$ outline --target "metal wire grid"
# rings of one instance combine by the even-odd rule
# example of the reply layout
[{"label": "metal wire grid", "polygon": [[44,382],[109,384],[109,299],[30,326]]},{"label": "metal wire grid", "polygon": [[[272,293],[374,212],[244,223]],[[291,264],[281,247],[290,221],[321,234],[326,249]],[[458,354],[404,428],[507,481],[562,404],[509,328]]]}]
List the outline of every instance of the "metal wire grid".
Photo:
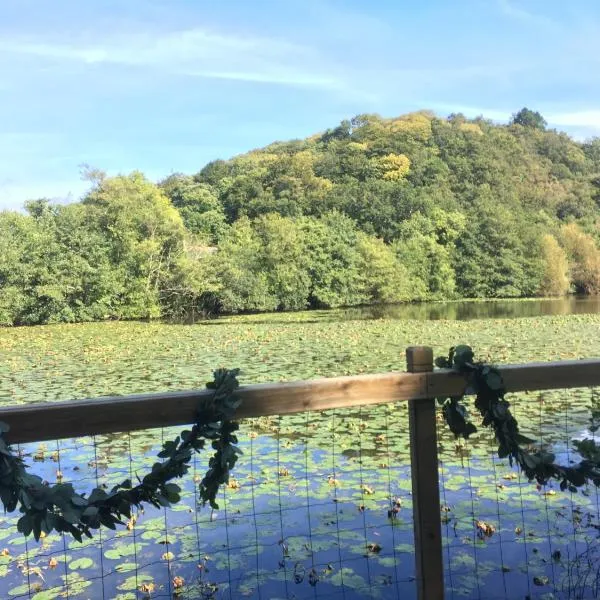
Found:
[{"label": "metal wire grid", "polygon": [[[544,487],[528,481],[516,469],[497,457],[497,447],[490,432],[481,431],[468,442],[457,442],[442,425],[438,432],[446,591],[448,598],[498,599],[529,598],[600,598],[600,548],[598,542],[600,523],[600,509],[598,489],[592,486],[577,493],[559,491],[557,482]],[[543,447],[554,452],[559,462],[568,464],[581,459],[571,446],[571,440],[584,437],[595,437],[593,406],[600,407],[596,389],[556,390],[535,395],[520,394],[511,396],[512,409],[524,433],[533,437]]]},{"label": "metal wire grid", "polygon": [[[219,512],[198,507],[197,483],[205,471],[206,457],[198,455],[186,483],[181,508],[156,510],[151,507],[116,532],[104,529],[82,544],[53,534],[39,544],[18,536],[12,516],[0,522],[0,596],[8,598],[46,600],[53,598],[241,598],[415,598],[414,566],[406,406],[402,404],[245,421],[241,434],[243,453],[229,488],[222,491]],[[483,430],[471,442],[458,444],[440,423],[438,434],[440,465],[440,496],[443,524],[447,598],[592,598],[600,596],[600,551],[597,540],[600,523],[600,502],[597,489],[584,490],[586,495],[560,492],[553,486],[540,490],[497,456],[492,436]],[[155,459],[156,440],[172,438],[172,429],[47,444],[44,450],[33,444],[21,449],[35,470],[51,482],[60,475],[82,492],[143,473]],[[513,409],[525,432],[557,450],[560,461],[574,459],[570,440],[585,431],[595,438],[600,405],[595,389],[512,397]]]},{"label": "metal wire grid", "polygon": [[[198,507],[197,483],[205,471],[206,457],[201,455],[194,458],[193,473],[186,479],[182,505],[174,510],[148,508],[117,531],[104,529],[82,543],[52,533],[39,544],[16,533],[14,517],[6,517],[0,525],[0,547],[5,543],[4,572],[0,572],[0,595],[18,600],[26,598],[117,598],[121,600],[140,598],[274,598],[367,597],[406,598],[414,595],[414,561],[412,555],[412,516],[406,482],[410,482],[410,466],[397,458],[396,439],[402,439],[403,453],[408,453],[406,412],[392,406],[379,407],[377,449],[373,450],[373,431],[367,426],[373,409],[334,411],[321,414],[305,413],[291,423],[285,418],[248,421],[242,425],[242,458],[228,489],[222,491],[219,511]],[[70,481],[78,491],[87,492],[98,485],[108,487],[144,471],[155,461],[156,440],[171,439],[173,430],[163,430],[23,446],[22,451],[33,470],[50,481]],[[325,438],[315,439],[315,429],[328,432]],[[367,465],[365,455],[376,454]]]}]

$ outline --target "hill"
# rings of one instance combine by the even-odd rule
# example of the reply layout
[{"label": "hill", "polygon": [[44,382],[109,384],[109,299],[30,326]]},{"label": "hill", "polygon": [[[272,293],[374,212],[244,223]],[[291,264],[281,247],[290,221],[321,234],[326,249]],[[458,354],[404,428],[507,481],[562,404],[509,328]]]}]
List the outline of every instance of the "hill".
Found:
[{"label": "hill", "polygon": [[459,114],[442,119],[427,111],[389,119],[363,114],[325,132],[302,140],[275,143],[229,160],[216,160],[194,175],[173,175],[155,185],[138,173],[110,178],[95,171],[90,192],[78,203],[57,207],[41,199],[27,204],[28,214],[0,213],[0,323],[13,324],[97,319],[178,316],[202,313],[278,310],[461,297],[510,297],[599,292],[600,139],[579,143],[564,133],[548,130],[540,114],[523,108],[508,125],[498,125],[482,118],[470,120]]}]

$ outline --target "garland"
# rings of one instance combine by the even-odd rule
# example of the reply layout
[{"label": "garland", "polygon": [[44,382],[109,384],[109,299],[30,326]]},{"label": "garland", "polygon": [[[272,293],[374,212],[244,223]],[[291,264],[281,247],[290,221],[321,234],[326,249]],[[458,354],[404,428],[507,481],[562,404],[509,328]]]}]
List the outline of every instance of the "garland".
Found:
[{"label": "garland", "polygon": [[573,441],[574,445],[584,458],[577,466],[564,466],[557,464],[553,453],[541,450],[530,450],[535,441],[521,434],[516,420],[510,411],[510,404],[505,398],[505,386],[500,372],[494,367],[481,363],[474,362],[474,353],[469,346],[461,345],[450,349],[448,356],[435,359],[436,367],[452,369],[467,378],[467,386],[462,396],[437,398],[448,426],[454,435],[466,439],[478,430],[469,418],[468,412],[462,401],[466,393],[476,394],[475,407],[483,418],[482,425],[491,428],[499,445],[497,454],[501,458],[508,458],[511,466],[516,463],[529,479],[537,481],[541,485],[545,485],[552,479],[560,481],[560,489],[577,493],[577,488],[590,483],[600,488],[600,449],[593,440]]},{"label": "garland", "polygon": [[220,486],[228,482],[229,474],[241,452],[236,445],[238,424],[231,420],[241,401],[233,395],[239,385],[237,380],[238,370],[217,369],[214,373],[214,381],[206,385],[215,391],[212,397],[203,401],[197,410],[196,421],[191,430],[184,430],[175,440],[164,442],[158,456],[163,461],[154,463],[151,470],[134,487],[129,479],[115,486],[108,492],[100,488],[94,489],[89,496],[76,493],[70,483],[47,484],[38,476],[28,473],[22,459],[14,455],[2,436],[10,429],[5,423],[0,423],[0,499],[6,512],[13,512],[18,508],[22,514],[17,525],[18,531],[26,536],[33,532],[36,540],[54,530],[61,533],[69,533],[81,543],[84,535],[92,539],[92,530],[105,526],[114,530],[125,518],[131,519],[133,507],[141,508],[144,502],[156,507],[169,506],[179,501],[181,488],[170,480],[184,476],[188,472],[193,453],[205,449],[205,442],[209,440],[215,452],[209,461],[207,473],[199,484],[200,497],[203,504],[209,503],[212,508],[218,508],[216,497]]},{"label": "garland", "polygon": [[[94,489],[89,496],[78,494],[70,483],[47,484],[39,476],[28,473],[23,460],[13,454],[3,436],[10,428],[0,421],[0,499],[6,512],[13,512],[18,508],[22,515],[17,524],[18,531],[27,536],[32,532],[36,540],[54,530],[60,533],[69,533],[81,543],[84,535],[92,539],[92,530],[105,526],[114,530],[117,524],[124,525],[123,518],[132,519],[132,508],[141,508],[144,502],[160,508],[179,502],[181,488],[170,480],[184,476],[189,471],[192,454],[204,450],[206,440],[210,440],[214,453],[209,462],[207,471],[199,486],[201,502],[217,509],[216,496],[221,485],[227,483],[240,451],[235,433],[239,426],[232,418],[241,401],[233,394],[239,386],[237,379],[239,370],[218,369],[214,373],[214,381],[206,385],[215,391],[212,397],[203,401],[197,412],[196,421],[191,430],[184,430],[175,440],[164,442],[157,456],[163,461],[154,463],[151,470],[134,487],[129,479],[115,486],[108,492],[100,488]],[[560,480],[560,489],[576,492],[577,488],[590,483],[600,488],[600,449],[593,440],[575,441],[574,445],[584,458],[577,466],[568,467],[556,464],[554,454],[542,450],[530,451],[521,445],[531,447],[536,441],[521,434],[516,420],[510,411],[501,374],[495,367],[474,362],[474,353],[469,346],[462,345],[451,348],[447,357],[440,357],[435,360],[436,367],[453,369],[467,379],[466,391],[460,396],[437,398],[448,426],[454,435],[466,439],[477,431],[462,401],[467,392],[476,394],[475,406],[483,420],[481,425],[491,428],[499,445],[498,456],[509,459],[511,466],[516,463],[529,479],[544,485],[552,479]]]}]

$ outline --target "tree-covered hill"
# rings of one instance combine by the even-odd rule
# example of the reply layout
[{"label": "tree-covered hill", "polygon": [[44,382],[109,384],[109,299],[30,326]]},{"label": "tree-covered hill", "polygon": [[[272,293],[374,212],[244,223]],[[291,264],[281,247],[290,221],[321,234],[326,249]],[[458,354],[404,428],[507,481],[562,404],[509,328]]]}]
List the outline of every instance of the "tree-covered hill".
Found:
[{"label": "tree-covered hill", "polygon": [[173,175],[155,185],[139,173],[109,178],[95,171],[90,190],[79,203],[57,206],[40,199],[26,204],[27,213],[0,212],[0,323],[15,324],[114,318],[182,317],[207,313],[278,310],[462,297],[509,297],[600,292],[600,139],[579,143],[560,131],[548,130],[542,115],[523,108],[508,125],[496,125],[482,118],[470,120],[459,114],[442,119],[426,111],[389,119],[363,114],[312,138],[277,143],[228,160],[216,160],[194,175]]}]

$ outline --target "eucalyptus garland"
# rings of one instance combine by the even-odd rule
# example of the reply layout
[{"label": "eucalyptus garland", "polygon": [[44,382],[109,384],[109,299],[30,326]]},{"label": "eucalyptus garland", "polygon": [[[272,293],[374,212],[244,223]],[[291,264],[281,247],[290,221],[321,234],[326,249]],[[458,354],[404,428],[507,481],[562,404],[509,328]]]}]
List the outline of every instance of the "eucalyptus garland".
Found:
[{"label": "eucalyptus garland", "polygon": [[436,398],[442,406],[443,415],[450,429],[457,437],[467,438],[477,431],[462,400],[467,393],[476,394],[475,407],[483,419],[482,426],[491,428],[499,445],[497,454],[501,458],[508,458],[511,466],[516,463],[529,479],[537,481],[541,485],[545,485],[552,479],[560,481],[560,489],[576,492],[578,487],[591,483],[600,488],[600,449],[593,440],[588,439],[573,443],[584,459],[576,466],[565,466],[557,464],[555,455],[550,452],[535,448],[536,441],[520,434],[517,421],[510,411],[510,404],[505,398],[505,388],[502,376],[498,369],[474,360],[474,354],[470,346],[460,345],[450,349],[448,356],[437,358],[434,363],[441,368],[451,368],[466,378],[467,385],[462,396]]},{"label": "eucalyptus garland", "polygon": [[231,420],[240,402],[235,395],[239,370],[218,369],[214,373],[214,381],[206,385],[215,392],[198,407],[195,425],[189,430],[184,430],[175,440],[164,442],[158,456],[161,461],[154,464],[149,472],[134,486],[129,478],[106,492],[103,488],[95,488],[88,496],[76,492],[70,483],[57,483],[51,486],[36,475],[28,473],[24,461],[12,453],[3,436],[9,429],[5,423],[0,423],[0,499],[7,513],[18,509],[22,514],[17,524],[18,530],[27,536],[32,532],[36,540],[54,530],[61,533],[69,533],[81,543],[84,535],[91,539],[93,530],[105,526],[114,530],[117,524],[124,524],[123,518],[132,519],[132,508],[141,508],[145,502],[156,507],[167,506],[179,502],[181,488],[170,481],[185,475],[189,470],[193,453],[202,451],[209,440],[215,453],[209,460],[207,473],[199,484],[199,492],[202,503],[217,509],[216,496],[220,486],[228,482],[229,474],[241,452],[237,446],[237,423]]}]

